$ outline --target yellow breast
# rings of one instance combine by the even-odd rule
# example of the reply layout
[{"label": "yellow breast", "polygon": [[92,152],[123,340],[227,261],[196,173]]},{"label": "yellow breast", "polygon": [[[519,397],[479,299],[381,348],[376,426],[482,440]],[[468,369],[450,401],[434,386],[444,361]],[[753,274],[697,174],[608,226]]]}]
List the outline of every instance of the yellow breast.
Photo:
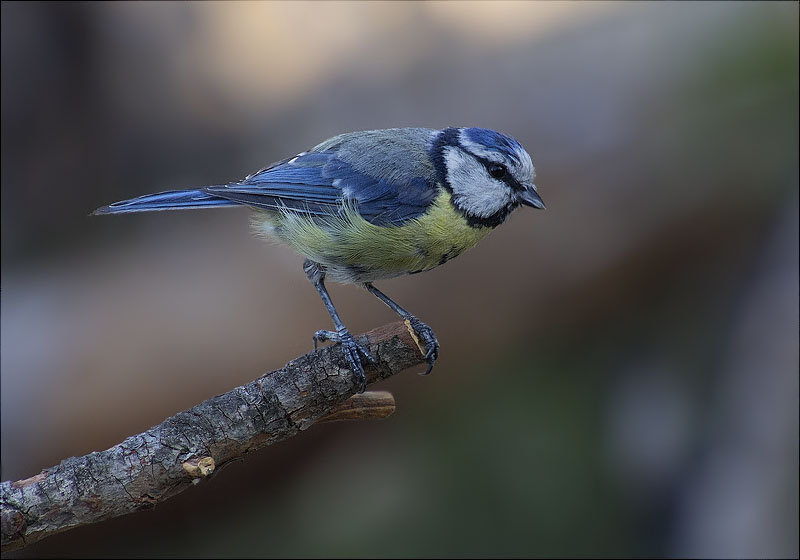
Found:
[{"label": "yellow breast", "polygon": [[257,211],[254,225],[258,231],[276,237],[306,257],[326,266],[332,279],[344,282],[364,282],[432,269],[472,247],[490,232],[491,228],[470,226],[450,202],[450,194],[443,190],[425,214],[398,226],[377,226],[363,219],[354,208],[348,208],[341,216],[321,218],[304,216],[289,212]]}]

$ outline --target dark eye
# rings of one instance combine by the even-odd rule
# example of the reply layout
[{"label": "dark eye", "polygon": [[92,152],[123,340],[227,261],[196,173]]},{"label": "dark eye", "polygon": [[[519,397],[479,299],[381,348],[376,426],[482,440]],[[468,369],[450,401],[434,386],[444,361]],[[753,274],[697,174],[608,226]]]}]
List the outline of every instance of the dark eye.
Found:
[{"label": "dark eye", "polygon": [[490,164],[488,168],[488,173],[489,171],[490,176],[496,179],[502,179],[507,175],[507,171],[506,167],[500,164]]}]

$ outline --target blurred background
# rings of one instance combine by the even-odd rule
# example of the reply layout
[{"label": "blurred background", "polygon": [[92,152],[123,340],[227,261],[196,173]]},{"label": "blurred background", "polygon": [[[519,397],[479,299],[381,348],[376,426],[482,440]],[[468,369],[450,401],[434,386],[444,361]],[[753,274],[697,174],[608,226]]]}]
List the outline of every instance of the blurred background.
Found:
[{"label": "blurred background", "polygon": [[[87,217],[98,206],[150,192],[231,181],[343,131],[400,126],[482,126],[511,134],[532,153],[547,211],[520,210],[476,248],[432,272],[377,284],[436,330],[443,348],[433,376],[405,373],[376,387],[394,392],[398,411],[384,422],[324,424],[252,456],[155,509],[57,535],[8,557],[445,556],[797,557],[798,553],[798,3],[782,3],[338,3],[2,3],[2,480],[25,479],[69,456],[103,450],[191,405],[258,377],[311,349],[311,334],[331,321],[301,269],[302,257],[250,235],[247,209]],[[332,285],[332,296],[351,331],[361,332],[396,319],[388,309],[358,288]]]}]

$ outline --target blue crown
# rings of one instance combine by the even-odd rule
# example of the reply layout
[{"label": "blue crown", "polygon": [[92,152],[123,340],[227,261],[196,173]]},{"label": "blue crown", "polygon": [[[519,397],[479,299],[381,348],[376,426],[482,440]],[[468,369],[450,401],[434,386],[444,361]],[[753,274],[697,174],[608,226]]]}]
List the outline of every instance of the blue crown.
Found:
[{"label": "blue crown", "polygon": [[518,154],[525,151],[521,144],[513,138],[489,129],[479,128],[465,128],[464,132],[467,138],[471,141],[502,153],[506,157],[518,162],[519,158]]}]

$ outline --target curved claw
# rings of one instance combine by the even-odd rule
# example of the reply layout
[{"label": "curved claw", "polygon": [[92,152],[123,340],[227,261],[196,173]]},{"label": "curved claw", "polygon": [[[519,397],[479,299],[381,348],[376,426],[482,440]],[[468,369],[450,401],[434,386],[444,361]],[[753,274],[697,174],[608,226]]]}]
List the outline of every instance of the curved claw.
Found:
[{"label": "curved claw", "polygon": [[366,378],[361,359],[362,354],[370,363],[376,363],[376,360],[363,345],[356,341],[349,331],[345,329],[335,331],[319,330],[313,335],[314,346],[316,350],[318,342],[331,341],[340,343],[344,354],[352,371],[360,383],[360,388],[359,392],[363,393],[366,388]]},{"label": "curved claw", "polygon": [[323,330],[319,330],[315,332],[312,338],[315,351],[318,347],[318,342],[324,342],[330,340],[339,341],[337,333],[333,331]]},{"label": "curved claw", "polygon": [[413,316],[409,318],[411,326],[414,330],[425,343],[427,351],[424,357],[428,363],[428,369],[421,375],[427,375],[431,372],[435,362],[438,357],[440,348],[438,340],[433,330],[428,326],[417,318]]}]

